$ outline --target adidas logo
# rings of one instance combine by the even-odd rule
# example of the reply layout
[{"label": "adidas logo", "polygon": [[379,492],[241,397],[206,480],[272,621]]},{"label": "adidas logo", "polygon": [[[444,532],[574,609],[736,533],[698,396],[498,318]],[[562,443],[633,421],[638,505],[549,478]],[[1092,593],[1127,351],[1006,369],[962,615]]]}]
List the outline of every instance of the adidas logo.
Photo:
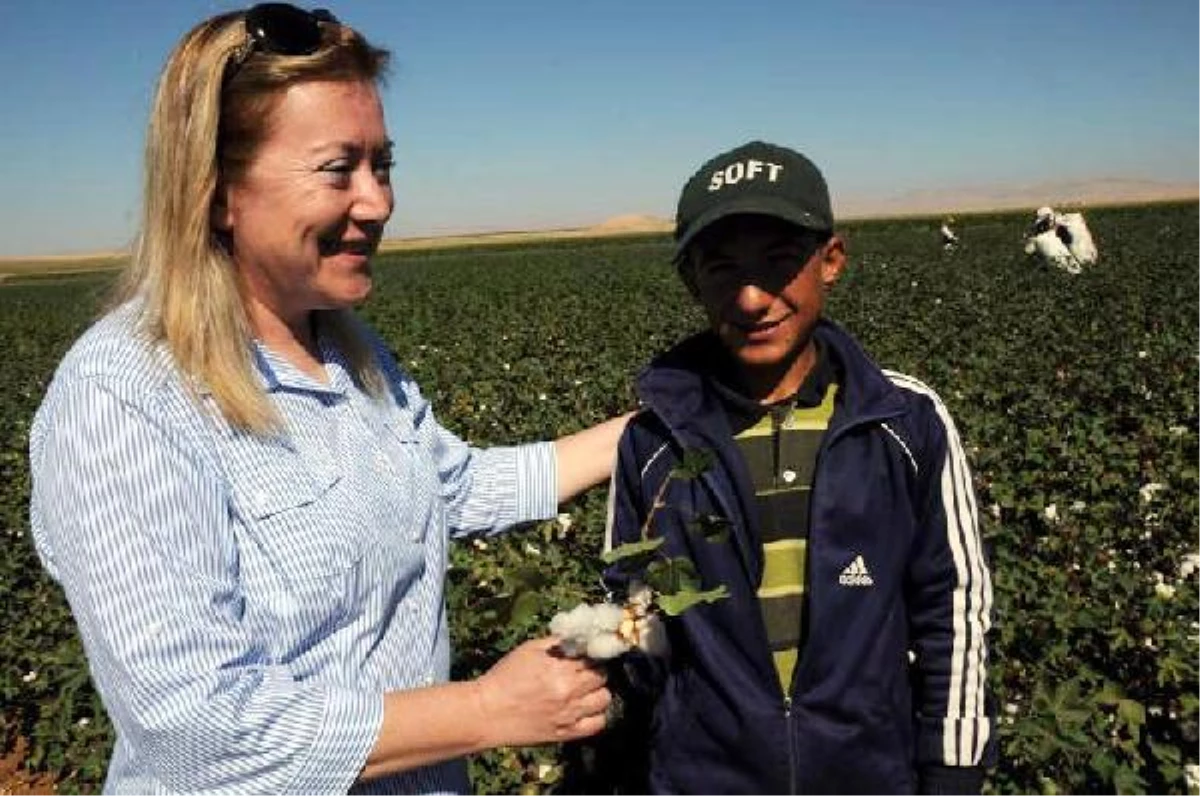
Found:
[{"label": "adidas logo", "polygon": [[863,587],[872,586],[874,582],[861,555],[857,555],[853,561],[843,570],[839,578],[839,583],[844,586],[854,586]]}]

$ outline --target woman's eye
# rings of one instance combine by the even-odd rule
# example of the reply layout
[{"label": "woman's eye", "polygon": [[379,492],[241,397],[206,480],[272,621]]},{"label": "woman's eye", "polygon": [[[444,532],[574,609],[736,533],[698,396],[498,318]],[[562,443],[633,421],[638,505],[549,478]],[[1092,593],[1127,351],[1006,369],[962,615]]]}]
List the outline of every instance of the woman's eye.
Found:
[{"label": "woman's eye", "polygon": [[326,173],[339,174],[348,174],[353,171],[353,166],[349,161],[343,160],[337,160],[322,165],[319,170]]}]

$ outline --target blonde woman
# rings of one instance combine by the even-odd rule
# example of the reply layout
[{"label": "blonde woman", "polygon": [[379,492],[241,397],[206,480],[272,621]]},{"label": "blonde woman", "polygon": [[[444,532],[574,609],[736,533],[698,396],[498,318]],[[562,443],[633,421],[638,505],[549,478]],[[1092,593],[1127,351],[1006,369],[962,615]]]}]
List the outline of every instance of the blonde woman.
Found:
[{"label": "blonde woman", "polygon": [[601,730],[610,697],[601,672],[555,654],[553,638],[526,642],[473,682],[451,682],[444,596],[448,538],[457,533],[492,531],[554,514],[558,504],[607,476],[624,416],[557,441],[475,450],[440,426],[416,385],[351,310],[371,292],[371,261],[392,208],[391,151],[378,91],[389,55],[329,14],[272,2],[207,19],[187,33],[171,53],[159,81],[148,128],[142,231],[119,301],[65,356],[32,425],[32,526],[41,562],[63,586],[84,641],[92,674],[118,734],[105,788],[112,792],[442,792],[468,789],[463,756],[486,748],[580,738]]}]

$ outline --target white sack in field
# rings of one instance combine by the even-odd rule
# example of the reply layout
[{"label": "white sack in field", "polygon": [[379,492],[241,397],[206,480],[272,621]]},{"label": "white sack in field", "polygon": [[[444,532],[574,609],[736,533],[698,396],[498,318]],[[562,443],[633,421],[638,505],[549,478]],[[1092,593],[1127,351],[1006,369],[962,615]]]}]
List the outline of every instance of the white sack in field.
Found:
[{"label": "white sack in field", "polygon": [[1066,230],[1070,238],[1068,249],[1077,262],[1081,265],[1091,265],[1096,262],[1098,255],[1096,247],[1086,223],[1081,213],[1066,213],[1057,216],[1058,225]]},{"label": "white sack in field", "polygon": [[1026,240],[1025,253],[1029,255],[1037,254],[1047,263],[1073,274],[1081,273],[1081,267],[1066,245],[1057,235],[1055,229],[1049,229]]}]

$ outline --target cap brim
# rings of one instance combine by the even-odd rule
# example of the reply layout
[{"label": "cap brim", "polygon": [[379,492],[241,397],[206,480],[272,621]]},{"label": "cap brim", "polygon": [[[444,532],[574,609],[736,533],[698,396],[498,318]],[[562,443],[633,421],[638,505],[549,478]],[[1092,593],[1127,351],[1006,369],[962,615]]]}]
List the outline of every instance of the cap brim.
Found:
[{"label": "cap brim", "polygon": [[791,203],[774,197],[750,196],[732,200],[710,209],[695,220],[677,242],[673,259],[676,263],[681,259],[687,247],[699,233],[721,219],[735,215],[763,215],[777,218],[803,228],[821,232],[832,231],[832,225],[812,214],[797,207]]}]

